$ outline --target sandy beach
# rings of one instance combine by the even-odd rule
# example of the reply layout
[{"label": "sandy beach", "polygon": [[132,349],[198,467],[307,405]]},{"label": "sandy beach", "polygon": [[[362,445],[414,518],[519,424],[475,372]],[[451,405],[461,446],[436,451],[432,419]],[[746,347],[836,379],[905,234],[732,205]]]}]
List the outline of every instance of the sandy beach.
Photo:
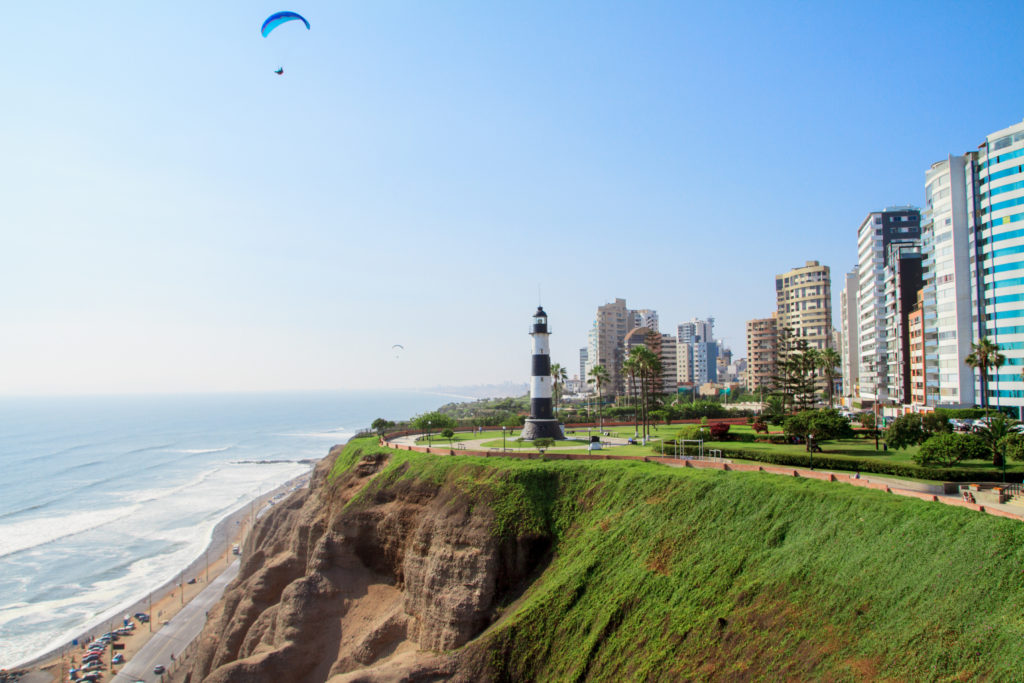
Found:
[{"label": "sandy beach", "polygon": [[[121,651],[127,661],[171,618],[212,580],[219,576],[235,557],[232,553],[232,547],[236,542],[240,544],[251,529],[254,516],[258,517],[278,494],[291,492],[293,488],[308,486],[310,471],[287,482],[227,516],[216,525],[206,551],[181,571],[178,576],[154,589],[149,597],[124,608],[124,613],[130,615],[140,612],[148,613],[152,619],[144,624],[133,618],[136,627],[131,634],[117,641],[125,646]],[[77,636],[78,645],[61,647],[7,671],[8,679],[29,683],[46,683],[66,680],[69,667],[79,663],[87,642],[122,626],[122,614],[110,621],[83,632]],[[111,652],[104,659],[103,680],[110,680],[121,666],[110,664]],[[18,672],[25,672],[19,678],[10,677]]]}]

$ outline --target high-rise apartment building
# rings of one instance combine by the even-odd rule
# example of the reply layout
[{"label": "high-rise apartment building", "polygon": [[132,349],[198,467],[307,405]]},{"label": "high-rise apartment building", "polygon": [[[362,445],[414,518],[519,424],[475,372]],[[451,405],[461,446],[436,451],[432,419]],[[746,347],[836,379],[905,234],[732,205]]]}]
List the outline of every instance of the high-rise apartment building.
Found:
[{"label": "high-rise apartment building", "polygon": [[660,354],[659,358],[662,366],[662,391],[665,393],[676,393],[678,386],[677,373],[678,375],[678,344],[675,336],[668,334],[661,334]]},{"label": "high-rise apartment building", "polygon": [[776,372],[778,331],[777,314],[769,318],[747,320],[746,327],[747,353],[747,362],[745,383],[748,391],[757,391],[770,388],[772,384],[772,379]]},{"label": "high-rise apartment building", "polygon": [[885,322],[884,275],[889,245],[895,243],[919,244],[921,236],[920,213],[915,207],[891,207],[883,211],[869,213],[858,229],[858,304],[859,363],[858,372],[859,396],[862,401],[885,402],[889,401],[888,372],[889,343],[886,335]]},{"label": "high-rise apartment building", "polygon": [[987,388],[987,403],[996,406],[1012,406],[1024,414],[1024,383],[1020,374],[1024,363],[1024,121],[989,135],[978,149],[973,188],[977,191],[971,208],[979,254],[981,290],[978,300],[983,320],[981,334],[997,344],[1006,362],[999,370],[991,372]]},{"label": "high-rise apartment building", "polygon": [[895,242],[888,245],[883,278],[884,314],[884,334],[887,341],[887,357],[886,381],[890,400],[901,405],[911,403],[911,375],[909,315],[917,300],[918,293],[922,288],[922,270],[920,244],[911,242]]},{"label": "high-rise apartment building", "polygon": [[923,306],[923,289],[917,292],[914,305],[909,313],[908,318],[910,365],[910,378],[911,404],[918,407],[926,405],[925,378],[925,356]]},{"label": "high-rise apartment building", "polygon": [[594,322],[588,335],[587,363],[586,367],[587,379],[592,368],[597,365],[603,365],[609,376],[609,385],[603,391],[606,395],[611,396],[624,391],[622,365],[626,351],[624,345],[625,338],[630,331],[639,327],[638,323],[647,320],[657,326],[657,312],[648,310],[636,311],[626,308],[626,300],[617,298],[612,302],[598,307]]},{"label": "high-rise apartment building", "polygon": [[676,355],[677,359],[676,364],[677,372],[676,376],[677,392],[679,386],[692,386],[694,381],[693,374],[693,350],[691,344],[679,341],[677,337],[676,344]]},{"label": "high-rise apartment building", "polygon": [[858,285],[858,270],[855,268],[844,276],[844,286],[840,295],[840,308],[841,326],[838,345],[841,358],[842,396],[849,400],[858,395],[859,389],[858,375],[859,361],[858,307],[857,303]]},{"label": "high-rise apartment building", "polygon": [[643,327],[655,332],[659,332],[659,321],[657,311],[649,309],[640,309],[634,311],[634,327]]},{"label": "high-rise apartment building", "polygon": [[588,351],[586,347],[579,349],[579,377],[585,385],[587,377],[586,374]]},{"label": "high-rise apartment building", "polygon": [[962,361],[970,352],[975,333],[976,306],[975,235],[971,222],[974,197],[973,178],[976,154],[970,153],[963,156],[949,156],[944,160],[934,163],[925,174],[925,204],[921,237],[924,272],[922,308],[925,363],[925,405],[947,407],[969,407],[975,404],[974,372]]},{"label": "high-rise apartment building", "polygon": [[[710,317],[705,320],[695,318],[690,321],[679,324],[677,328],[677,336],[679,344],[690,346],[687,360],[688,366],[686,374],[688,381],[698,387],[708,382],[713,382],[717,380],[717,365],[718,347],[713,338],[714,317]],[[683,358],[680,353],[680,363]]]},{"label": "high-rise apartment building", "polygon": [[803,267],[798,267],[775,277],[777,305],[778,328],[789,330],[794,338],[806,340],[808,347],[820,350],[832,347],[831,279],[829,266],[820,265],[818,261],[807,261]]}]

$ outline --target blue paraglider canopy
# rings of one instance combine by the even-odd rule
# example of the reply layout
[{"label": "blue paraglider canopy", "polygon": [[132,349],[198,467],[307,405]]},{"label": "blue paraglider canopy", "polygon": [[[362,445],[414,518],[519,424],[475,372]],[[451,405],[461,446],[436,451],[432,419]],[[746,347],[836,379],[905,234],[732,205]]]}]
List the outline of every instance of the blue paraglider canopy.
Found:
[{"label": "blue paraglider canopy", "polygon": [[296,12],[288,11],[281,11],[273,14],[266,19],[262,25],[261,30],[262,37],[267,37],[274,29],[283,24],[292,21],[302,21],[309,31],[310,25],[307,20]]}]

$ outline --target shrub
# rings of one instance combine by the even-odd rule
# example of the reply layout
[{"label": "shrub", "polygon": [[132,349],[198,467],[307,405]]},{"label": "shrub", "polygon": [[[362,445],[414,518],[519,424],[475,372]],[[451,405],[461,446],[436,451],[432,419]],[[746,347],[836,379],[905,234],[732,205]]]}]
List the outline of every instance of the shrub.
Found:
[{"label": "shrub", "polygon": [[677,439],[684,440],[691,440],[706,439],[708,436],[708,432],[706,428],[701,425],[690,425],[680,429],[677,433]]},{"label": "shrub", "polygon": [[[726,457],[730,457],[791,467],[809,467],[813,464],[814,468],[897,476],[942,481],[983,481],[992,479],[995,470],[989,468],[965,468],[921,467],[873,458],[858,459],[852,458],[848,459],[819,454],[813,454],[801,453],[783,453],[759,451],[747,451],[740,449],[730,449],[723,453]],[[1019,472],[1007,472],[1007,481],[1020,482],[1024,474]]]},{"label": "shrub", "polygon": [[1002,438],[1000,442],[1001,450],[1005,456],[1018,461],[1024,460],[1024,434],[1018,433],[1012,433]]},{"label": "shrub", "polygon": [[924,441],[926,437],[922,424],[921,416],[915,413],[909,413],[896,418],[893,422],[885,431],[885,441],[888,447],[899,450],[911,446],[916,445]]},{"label": "shrub", "polygon": [[730,428],[730,424],[726,423],[716,423],[711,425],[710,426],[710,435],[713,440],[720,441],[728,440],[729,436],[728,435]]},{"label": "shrub", "polygon": [[859,421],[862,427],[867,429],[871,429],[875,427],[875,418],[873,413],[864,413],[859,416]]},{"label": "shrub", "polygon": [[952,466],[966,459],[985,459],[989,451],[983,439],[973,434],[942,433],[928,438],[913,457],[915,462],[923,466],[942,465],[948,467]]},{"label": "shrub", "polygon": [[752,428],[755,433],[763,433],[768,434],[768,428],[767,424],[762,421],[757,421],[752,424]]}]

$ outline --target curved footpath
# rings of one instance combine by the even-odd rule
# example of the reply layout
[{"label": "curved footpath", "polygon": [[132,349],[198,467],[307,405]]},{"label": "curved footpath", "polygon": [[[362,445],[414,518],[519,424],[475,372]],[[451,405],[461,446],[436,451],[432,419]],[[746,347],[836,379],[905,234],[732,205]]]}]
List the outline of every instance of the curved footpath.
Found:
[{"label": "curved footpath", "polygon": [[[1024,522],[1024,511],[1019,506],[993,503],[978,504],[965,501],[958,495],[947,493],[944,486],[876,476],[860,476],[838,471],[807,469],[760,464],[734,463],[728,459],[715,461],[666,457],[562,453],[545,455],[549,459],[589,460],[596,459],[618,459],[654,462],[673,467],[684,467],[722,470],[727,471],[758,471],[773,474],[823,480],[879,490],[932,502],[938,502]],[[538,454],[524,448],[503,450],[497,449],[483,449],[482,443],[493,438],[460,442],[457,454],[484,457],[540,458]],[[380,444],[390,448],[442,455],[448,455],[451,449],[447,447],[427,447],[415,444],[416,440],[427,434],[397,434],[395,438],[381,437]],[[605,437],[604,442],[610,445],[623,445],[628,440]],[[566,447],[558,449],[586,449],[588,444],[584,443],[577,447]]]}]

